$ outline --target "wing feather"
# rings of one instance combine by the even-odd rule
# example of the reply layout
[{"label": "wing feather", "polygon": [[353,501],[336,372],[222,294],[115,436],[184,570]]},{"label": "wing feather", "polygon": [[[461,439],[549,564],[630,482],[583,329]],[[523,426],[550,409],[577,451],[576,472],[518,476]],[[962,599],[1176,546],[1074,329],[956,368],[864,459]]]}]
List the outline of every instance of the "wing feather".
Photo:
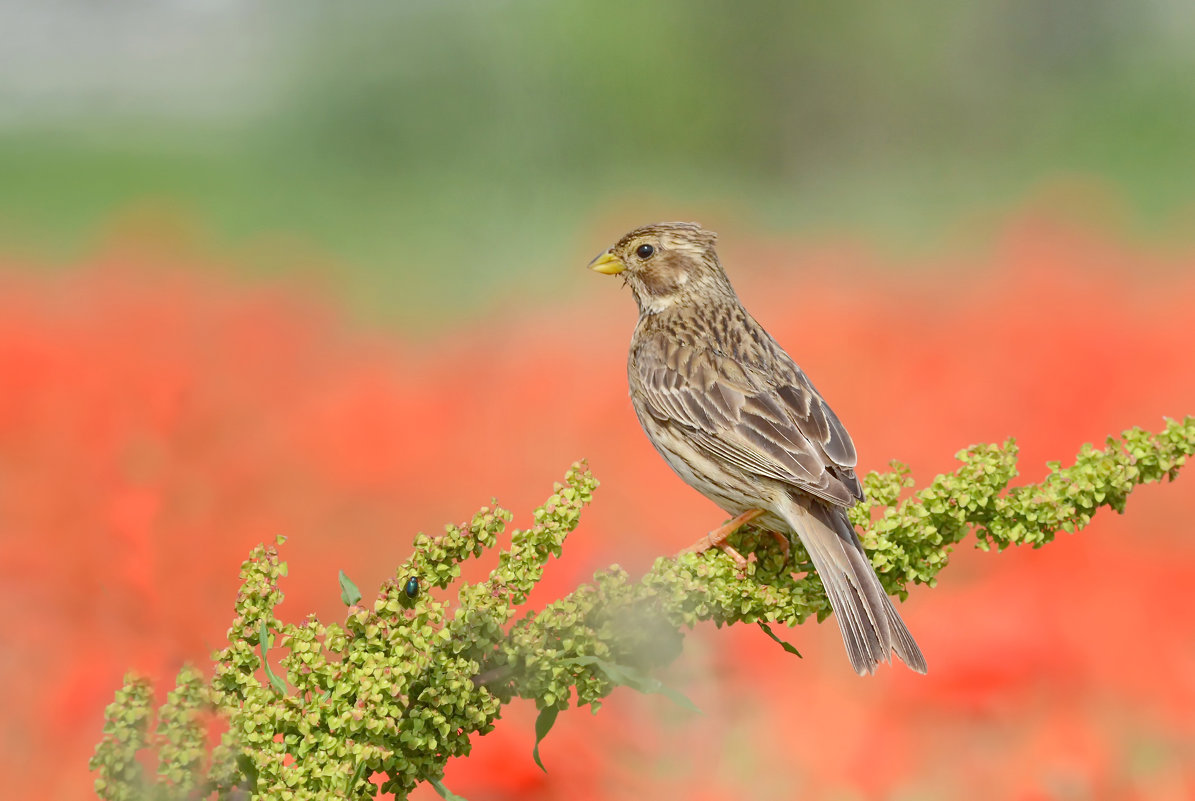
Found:
[{"label": "wing feather", "polygon": [[682,427],[696,446],[707,454],[721,458],[748,474],[779,481],[841,506],[849,506],[862,497],[861,486],[854,472],[856,451],[843,425],[795,363],[774,342],[773,363],[766,371],[711,349],[654,337],[641,341],[631,370],[637,370],[640,399],[647,412],[658,421]]}]

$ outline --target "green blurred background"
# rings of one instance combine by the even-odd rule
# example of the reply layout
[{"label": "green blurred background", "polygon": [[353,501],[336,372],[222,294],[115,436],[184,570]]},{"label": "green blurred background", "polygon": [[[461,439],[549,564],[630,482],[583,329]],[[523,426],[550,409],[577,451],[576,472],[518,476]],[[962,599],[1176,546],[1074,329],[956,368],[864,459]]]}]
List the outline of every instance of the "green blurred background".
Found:
[{"label": "green blurred background", "polygon": [[570,270],[622,229],[655,217],[682,217],[779,236],[846,231],[888,249],[915,254],[966,226],[997,218],[1059,176],[1093,178],[1125,203],[1127,223],[1152,237],[1165,236],[1190,219],[1195,169],[1195,4],[1173,0],[1072,0],[963,3],[923,0],[898,4],[780,2],[589,2],[425,0],[336,4],[281,0],[244,4],[187,0],[95,3],[0,4],[0,249],[65,264],[125,227],[174,227],[253,272],[302,269],[328,274],[360,309],[420,326],[479,306],[494,294],[530,293],[537,302],[577,288]]}]

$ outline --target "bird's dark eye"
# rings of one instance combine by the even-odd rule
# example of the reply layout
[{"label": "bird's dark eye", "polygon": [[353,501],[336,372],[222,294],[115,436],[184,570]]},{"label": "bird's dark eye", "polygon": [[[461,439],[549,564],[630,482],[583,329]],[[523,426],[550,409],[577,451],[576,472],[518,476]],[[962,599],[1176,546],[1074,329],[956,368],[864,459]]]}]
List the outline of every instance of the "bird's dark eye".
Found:
[{"label": "bird's dark eye", "polygon": [[407,581],[404,589],[408,598],[414,599],[418,596],[420,589],[420,583],[417,577],[412,576]]},{"label": "bird's dark eye", "polygon": [[655,253],[655,248],[649,244],[641,244],[636,250],[636,254],[640,260],[645,260],[651,257]]}]

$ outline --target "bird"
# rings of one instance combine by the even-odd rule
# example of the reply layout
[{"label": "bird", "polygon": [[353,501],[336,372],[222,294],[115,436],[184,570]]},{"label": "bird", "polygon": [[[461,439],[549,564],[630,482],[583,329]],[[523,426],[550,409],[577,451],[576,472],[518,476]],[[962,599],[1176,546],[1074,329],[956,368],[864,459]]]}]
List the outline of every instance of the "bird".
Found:
[{"label": "bird", "polygon": [[717,235],[694,222],[661,222],[633,229],[588,264],[597,273],[622,276],[640,311],[628,355],[628,381],[633,408],[647,437],[676,474],[733,517],[688,550],[722,549],[743,568],[747,563],[726,541],[735,530],[749,523],[773,533],[785,546],[794,534],[808,553],[829,597],[852,666],[859,675],[869,675],[894,652],[913,672],[926,673],[926,659],[880,583],[846,511],[864,496],[856,471],[857,451],[843,424],[798,365],[742,305],[721,264],[715,246]]}]

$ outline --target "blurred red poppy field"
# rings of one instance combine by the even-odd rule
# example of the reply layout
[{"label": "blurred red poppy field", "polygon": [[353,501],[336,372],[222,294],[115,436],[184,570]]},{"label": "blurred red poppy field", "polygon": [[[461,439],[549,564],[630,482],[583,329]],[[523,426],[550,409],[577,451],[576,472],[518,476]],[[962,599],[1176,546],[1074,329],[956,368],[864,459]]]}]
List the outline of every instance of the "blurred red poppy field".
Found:
[{"label": "blurred red poppy field", "polygon": [[[430,337],[364,328],[319,289],[234,277],[213,258],[125,242],[55,272],[0,257],[0,622],[3,626],[0,774],[11,798],[91,798],[87,759],[100,734],[103,710],[128,669],[150,674],[164,689],[184,661],[205,666],[228,626],[240,563],[254,544],[287,535],[284,618],[342,616],[336,572],[343,568],[368,595],[405,557],[413,534],[462,520],[494,497],[522,522],[574,459],[586,456],[602,483],[592,507],[530,602],[545,604],[616,561],[635,573],[722,521],[722,513],[672,475],[641,434],[627,399],[623,364],[634,318],[633,302],[617,284],[568,264],[586,288],[554,306],[521,307],[509,300]],[[469,799],[770,798],[1186,799],[1195,796],[1195,536],[1195,475],[1136,491],[1123,518],[1106,512],[1088,529],[1042,549],[992,554],[961,547],[936,588],[916,587],[901,610],[931,664],[926,678],[893,668],[864,681],[850,671],[833,622],[783,632],[805,655],[795,660],[751,628],[696,631],[664,679],[695,699],[702,716],[623,689],[595,717],[578,709],[563,715],[540,749],[550,774],[532,763],[534,708],[516,703],[468,759],[451,764],[444,784]],[[866,470],[905,460],[921,484],[952,465],[952,454],[969,443],[1018,438],[1025,481],[1043,476],[1047,459],[1069,460],[1083,442],[1195,412],[1195,249],[1147,247],[1120,236],[1026,212],[980,253],[941,254],[915,269],[893,264],[856,242],[737,241],[728,264],[745,304],[806,369],[852,432]]]}]

